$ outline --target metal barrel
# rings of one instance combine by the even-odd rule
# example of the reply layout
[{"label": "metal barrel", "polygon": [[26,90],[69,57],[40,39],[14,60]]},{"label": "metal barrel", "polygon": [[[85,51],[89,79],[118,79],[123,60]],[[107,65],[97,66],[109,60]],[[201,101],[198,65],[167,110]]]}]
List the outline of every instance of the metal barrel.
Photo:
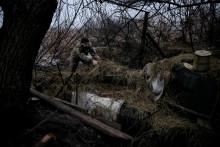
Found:
[{"label": "metal barrel", "polygon": [[209,69],[209,65],[210,61],[211,52],[204,50],[199,50],[195,52],[194,55],[193,66],[193,70],[200,72],[204,72],[208,70]]}]

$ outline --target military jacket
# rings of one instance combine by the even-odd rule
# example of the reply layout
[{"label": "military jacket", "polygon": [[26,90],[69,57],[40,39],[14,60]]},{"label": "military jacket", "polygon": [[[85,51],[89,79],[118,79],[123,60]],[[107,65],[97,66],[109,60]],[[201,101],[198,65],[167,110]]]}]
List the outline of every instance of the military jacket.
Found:
[{"label": "military jacket", "polygon": [[71,63],[71,67],[77,64],[78,64],[79,61],[84,62],[82,63],[90,64],[92,63],[92,59],[88,57],[87,56],[89,52],[93,58],[97,60],[100,60],[100,58],[95,52],[92,47],[87,48],[83,48],[80,44],[81,43],[77,44],[73,49],[72,48],[70,61]]}]

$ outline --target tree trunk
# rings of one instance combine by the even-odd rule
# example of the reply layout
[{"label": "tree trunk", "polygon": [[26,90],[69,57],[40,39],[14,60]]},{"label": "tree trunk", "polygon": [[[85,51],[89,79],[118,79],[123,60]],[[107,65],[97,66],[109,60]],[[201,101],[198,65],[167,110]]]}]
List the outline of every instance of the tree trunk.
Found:
[{"label": "tree trunk", "polygon": [[147,27],[148,20],[148,16],[149,12],[145,12],[144,20],[143,25],[142,35],[141,39],[141,43],[140,47],[136,50],[133,51],[132,56],[133,56],[130,64],[129,65],[131,68],[142,69],[144,65],[143,65],[144,53],[146,46],[146,32],[148,25]]},{"label": "tree trunk", "polygon": [[148,25],[147,27],[148,23],[148,18],[149,12],[145,12],[144,20],[142,33],[141,42],[141,47],[139,53],[138,65],[142,68],[144,67],[142,66],[144,66],[142,62],[143,62],[144,55],[144,51],[146,47],[146,42],[145,44],[146,40],[146,33],[147,29]]},{"label": "tree trunk", "polygon": [[50,25],[52,18],[57,6],[57,1],[55,0],[14,0],[1,0],[0,5],[4,13],[3,24],[0,30],[0,115],[6,124],[9,125],[11,121],[15,120],[21,116],[25,107],[27,100],[29,96],[29,92],[32,76],[32,71],[33,65],[39,49],[41,42],[47,31]]}]

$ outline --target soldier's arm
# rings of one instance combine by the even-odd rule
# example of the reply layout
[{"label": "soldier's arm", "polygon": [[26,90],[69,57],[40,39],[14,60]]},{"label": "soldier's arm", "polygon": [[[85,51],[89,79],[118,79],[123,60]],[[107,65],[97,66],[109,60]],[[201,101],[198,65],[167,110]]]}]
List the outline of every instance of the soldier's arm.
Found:
[{"label": "soldier's arm", "polygon": [[91,48],[90,53],[93,58],[97,60],[101,60],[101,59],[95,52],[93,48]]},{"label": "soldier's arm", "polygon": [[80,52],[79,48],[76,48],[75,51],[77,55],[78,55],[81,60],[87,63],[92,63],[92,59],[88,58],[83,52]]}]

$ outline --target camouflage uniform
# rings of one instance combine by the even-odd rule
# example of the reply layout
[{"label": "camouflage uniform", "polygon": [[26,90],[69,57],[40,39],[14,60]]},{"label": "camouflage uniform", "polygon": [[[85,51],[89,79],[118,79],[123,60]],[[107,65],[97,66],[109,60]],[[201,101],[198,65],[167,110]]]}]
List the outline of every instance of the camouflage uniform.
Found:
[{"label": "camouflage uniform", "polygon": [[84,63],[85,64],[89,65],[92,64],[92,60],[94,60],[87,57],[88,53],[90,53],[93,58],[97,60],[100,60],[100,58],[95,52],[92,47],[87,48],[83,48],[80,44],[80,43],[78,44],[73,48],[71,52],[70,63],[70,68],[71,72],[75,72],[77,68],[78,64],[80,61]]}]

